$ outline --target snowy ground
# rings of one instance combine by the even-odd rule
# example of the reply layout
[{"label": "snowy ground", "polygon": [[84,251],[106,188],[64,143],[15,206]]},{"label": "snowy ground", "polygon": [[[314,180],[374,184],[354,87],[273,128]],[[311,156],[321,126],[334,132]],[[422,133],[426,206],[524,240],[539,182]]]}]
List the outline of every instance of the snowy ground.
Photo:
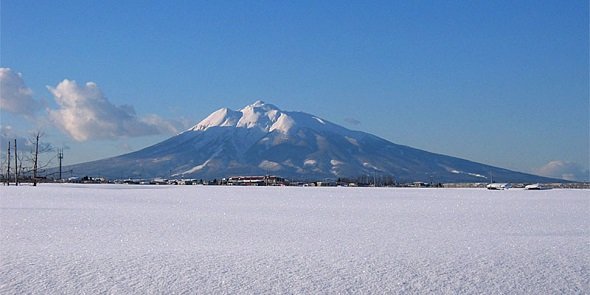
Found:
[{"label": "snowy ground", "polygon": [[49,294],[112,293],[117,294],[196,293],[373,293],[480,293],[577,294],[590,293],[590,192],[586,190],[555,190],[543,191],[463,189],[298,188],[284,187],[250,188],[238,187],[79,185],[42,185],[38,187],[0,187],[0,294]]}]

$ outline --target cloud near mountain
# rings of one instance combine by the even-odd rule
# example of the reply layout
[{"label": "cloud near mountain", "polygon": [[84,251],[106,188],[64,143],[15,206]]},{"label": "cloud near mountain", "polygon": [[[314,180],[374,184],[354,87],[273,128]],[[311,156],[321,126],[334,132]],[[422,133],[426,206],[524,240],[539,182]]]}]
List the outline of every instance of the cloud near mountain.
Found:
[{"label": "cloud near mountain", "polygon": [[548,163],[535,171],[539,175],[573,181],[590,181],[589,172],[587,169],[583,169],[581,166],[576,163],[564,161],[555,160]]},{"label": "cloud near mountain", "polygon": [[117,139],[123,137],[136,137],[159,134],[176,134],[180,128],[184,128],[186,124],[172,120],[165,119],[157,115],[153,114],[138,116],[132,105],[122,105],[118,106],[110,102],[95,82],[88,82],[83,85],[78,85],[76,81],[65,79],[55,87],[47,86],[47,88],[53,96],[58,107],[54,109],[47,107],[45,101],[35,99],[32,90],[26,85],[22,74],[8,68],[0,68],[0,103],[2,111],[21,116],[39,126],[47,125],[47,119],[53,125],[77,141],[84,141],[98,139]]},{"label": "cloud near mountain", "polygon": [[0,68],[0,103],[3,111],[7,111],[16,114],[23,115],[27,117],[33,117],[35,113],[42,109],[42,104],[33,98],[33,91],[27,87],[21,73],[16,72],[9,68]]},{"label": "cloud near mountain", "polygon": [[95,83],[89,82],[83,85],[79,85],[74,81],[65,79],[55,87],[48,87],[58,105],[58,109],[48,111],[50,119],[56,126],[76,140],[81,141],[96,139],[115,139],[121,137],[134,137],[158,134],[175,134],[178,130],[173,123],[156,115],[141,117],[137,116],[133,107],[129,105],[115,105],[109,101]]}]

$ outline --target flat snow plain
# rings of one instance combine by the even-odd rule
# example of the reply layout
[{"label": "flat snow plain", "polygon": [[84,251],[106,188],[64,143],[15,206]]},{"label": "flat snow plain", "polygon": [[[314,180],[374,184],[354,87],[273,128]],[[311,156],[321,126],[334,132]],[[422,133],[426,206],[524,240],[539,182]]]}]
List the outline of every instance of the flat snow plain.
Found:
[{"label": "flat snow plain", "polygon": [[52,294],[109,293],[113,294],[292,293],[316,294],[321,293],[388,294],[428,293],[537,294],[590,294],[590,192],[586,190],[553,190],[545,191],[462,189],[323,188],[261,187],[79,185],[42,185],[37,186],[0,187],[0,294]]}]

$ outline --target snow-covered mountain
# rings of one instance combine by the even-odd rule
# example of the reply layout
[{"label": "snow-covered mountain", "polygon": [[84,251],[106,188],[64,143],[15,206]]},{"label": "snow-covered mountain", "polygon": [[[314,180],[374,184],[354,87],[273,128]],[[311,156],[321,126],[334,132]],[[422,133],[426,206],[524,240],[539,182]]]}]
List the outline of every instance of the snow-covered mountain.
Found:
[{"label": "snow-covered mountain", "polygon": [[167,140],[135,152],[107,159],[70,166],[76,175],[105,176],[111,178],[129,178],[172,177],[209,179],[240,175],[256,175],[271,174],[293,179],[317,179],[345,177],[357,177],[365,175],[391,176],[400,181],[481,182],[487,182],[490,174],[498,181],[525,182],[543,182],[549,179],[499,168],[453,157],[433,153],[397,144],[364,132],[350,130],[313,115],[301,112],[284,111],[271,104],[258,101],[237,111],[226,108],[219,109],[191,128]]}]

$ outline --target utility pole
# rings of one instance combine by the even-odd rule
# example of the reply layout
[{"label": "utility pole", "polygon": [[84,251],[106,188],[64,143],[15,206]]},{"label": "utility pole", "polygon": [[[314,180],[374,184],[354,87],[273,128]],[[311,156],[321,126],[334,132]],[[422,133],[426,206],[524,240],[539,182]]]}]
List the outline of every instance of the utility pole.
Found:
[{"label": "utility pole", "polygon": [[11,152],[10,149],[11,144],[9,140],[8,144],[7,153],[7,166],[6,181],[6,185],[9,186],[10,184],[10,161],[11,163],[10,152]]},{"label": "utility pole", "polygon": [[59,179],[61,183],[62,179],[62,165],[63,153],[63,149],[59,149],[58,152],[59,168]]},{"label": "utility pole", "polygon": [[15,167],[15,185],[18,186],[18,173],[19,175],[18,166],[17,148],[17,139],[15,139],[14,142],[14,149],[15,157],[14,155]]}]

